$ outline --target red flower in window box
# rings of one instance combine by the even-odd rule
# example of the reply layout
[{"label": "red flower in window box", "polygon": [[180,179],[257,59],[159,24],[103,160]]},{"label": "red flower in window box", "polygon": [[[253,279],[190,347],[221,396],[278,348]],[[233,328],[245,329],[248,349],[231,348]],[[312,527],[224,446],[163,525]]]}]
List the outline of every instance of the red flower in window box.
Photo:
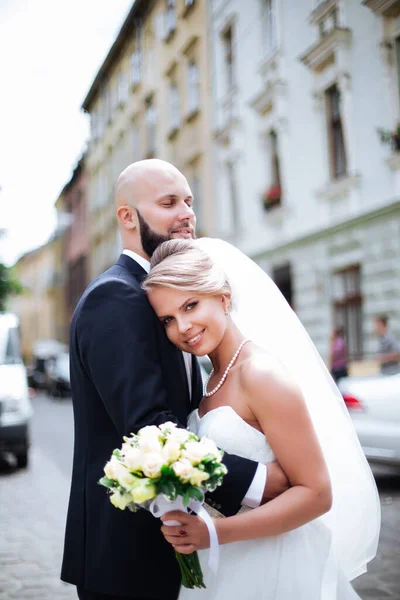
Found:
[{"label": "red flower in window box", "polygon": [[282,192],[280,185],[273,185],[265,192],[263,196],[263,200],[264,208],[267,209],[275,205],[280,204],[281,200]]},{"label": "red flower in window box", "polygon": [[392,131],[379,128],[378,131],[379,136],[382,143],[387,143],[391,144],[394,151],[399,153],[400,149],[400,122],[398,122],[395,129]]}]

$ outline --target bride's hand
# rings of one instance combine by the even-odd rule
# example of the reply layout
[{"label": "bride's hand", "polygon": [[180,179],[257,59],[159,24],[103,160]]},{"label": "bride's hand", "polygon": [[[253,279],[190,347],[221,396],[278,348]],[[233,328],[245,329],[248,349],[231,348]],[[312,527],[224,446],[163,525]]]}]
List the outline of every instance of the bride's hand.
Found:
[{"label": "bride's hand", "polygon": [[190,554],[195,551],[208,548],[210,544],[208,529],[204,521],[195,515],[190,515],[180,511],[173,511],[164,515],[161,519],[163,523],[167,521],[177,521],[181,524],[177,526],[172,526],[162,525],[161,530],[165,538],[174,548],[178,552],[184,554]]}]

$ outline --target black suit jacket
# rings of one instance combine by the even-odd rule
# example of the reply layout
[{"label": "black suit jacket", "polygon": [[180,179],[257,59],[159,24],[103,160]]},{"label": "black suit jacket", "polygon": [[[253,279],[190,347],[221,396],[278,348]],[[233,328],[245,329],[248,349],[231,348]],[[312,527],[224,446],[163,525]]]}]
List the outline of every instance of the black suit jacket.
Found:
[{"label": "black suit jacket", "polygon": [[[103,469],[113,450],[121,446],[122,437],[147,425],[158,425],[170,419],[185,426],[189,412],[197,407],[202,395],[201,379],[197,361],[193,361],[192,403],[190,399],[187,378],[182,354],[168,339],[140,286],[145,273],[141,266],[128,256],[122,254],[117,263],[91,283],[79,302],[72,318],[70,336],[70,369],[75,428],[74,459],[61,578],[87,590],[103,594],[155,598],[177,594],[180,583],[180,573],[173,549],[164,539],[160,531],[160,521],[144,510],[133,513],[112,507],[105,489],[96,483],[103,475]],[[213,502],[227,515],[235,514],[254,476],[257,464],[242,458],[226,455],[225,462],[229,471],[223,486],[213,493]]]}]

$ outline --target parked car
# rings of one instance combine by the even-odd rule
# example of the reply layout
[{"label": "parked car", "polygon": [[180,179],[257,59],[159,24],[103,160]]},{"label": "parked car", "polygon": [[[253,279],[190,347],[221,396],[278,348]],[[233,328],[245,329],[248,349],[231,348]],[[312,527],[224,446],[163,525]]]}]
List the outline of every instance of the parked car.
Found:
[{"label": "parked car", "polygon": [[18,467],[25,468],[28,463],[29,441],[29,425],[33,410],[28,391],[26,368],[23,363],[20,352],[19,335],[19,324],[18,319],[15,315],[8,313],[0,313],[0,452],[10,452],[15,455]]},{"label": "parked car", "polygon": [[48,390],[50,395],[54,397],[61,398],[66,395],[70,396],[71,390],[70,381],[69,352],[63,352],[56,357],[48,369]]},{"label": "parked car", "polygon": [[57,340],[49,339],[44,340],[39,340],[33,344],[31,361],[28,367],[28,380],[29,386],[35,389],[49,390],[50,383],[49,372],[52,368],[57,356],[67,351],[67,346]]},{"label": "parked car", "polygon": [[400,466],[400,373],[390,375],[381,374],[365,377],[347,377],[340,380],[338,385],[355,426],[356,431],[366,456],[370,461]]}]

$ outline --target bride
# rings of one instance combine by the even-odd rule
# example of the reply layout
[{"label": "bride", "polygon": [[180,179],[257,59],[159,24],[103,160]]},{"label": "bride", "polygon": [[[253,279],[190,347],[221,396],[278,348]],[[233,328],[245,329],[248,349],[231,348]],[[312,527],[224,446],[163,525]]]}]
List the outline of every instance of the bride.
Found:
[{"label": "bride", "polygon": [[180,600],[227,600],[231,598],[245,598],[250,600],[348,600],[359,598],[349,581],[366,570],[366,563],[375,556],[380,524],[379,500],[374,481],[339,393],[300,322],[266,274],[240,251],[219,240],[172,240],[161,245],[153,255],[151,272],[142,285],[170,340],[182,350],[200,356],[209,355],[213,366],[200,406],[189,417],[188,427],[198,435],[211,437],[222,449],[264,463],[277,459],[287,475],[292,486],[279,497],[253,510],[242,510],[234,517],[214,519],[220,547],[220,566],[216,576],[207,568],[208,529],[199,517],[176,512],[165,516],[163,520],[177,519],[182,525],[161,527],[165,537],[179,553],[189,553],[198,550],[206,584],[206,590],[181,590]]}]

